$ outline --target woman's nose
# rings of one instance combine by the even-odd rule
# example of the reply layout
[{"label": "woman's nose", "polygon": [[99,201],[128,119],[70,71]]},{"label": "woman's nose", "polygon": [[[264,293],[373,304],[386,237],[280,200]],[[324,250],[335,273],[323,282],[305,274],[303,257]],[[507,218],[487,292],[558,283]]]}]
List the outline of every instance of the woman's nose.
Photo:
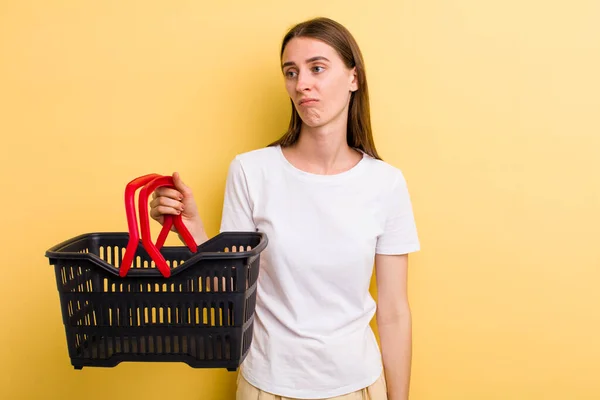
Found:
[{"label": "woman's nose", "polygon": [[298,75],[296,85],[296,89],[298,92],[302,92],[308,90],[312,88],[313,81],[312,83],[312,78],[309,73],[305,72],[306,71],[302,71],[298,73]]}]

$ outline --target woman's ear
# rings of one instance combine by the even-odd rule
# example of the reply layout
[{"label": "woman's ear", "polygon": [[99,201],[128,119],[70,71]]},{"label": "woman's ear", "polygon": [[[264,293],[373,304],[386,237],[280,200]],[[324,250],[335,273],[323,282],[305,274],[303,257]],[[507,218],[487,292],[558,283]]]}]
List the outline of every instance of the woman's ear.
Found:
[{"label": "woman's ear", "polygon": [[356,70],[356,67],[353,67],[350,71],[350,91],[353,92],[357,91],[359,87],[358,86],[358,78]]}]

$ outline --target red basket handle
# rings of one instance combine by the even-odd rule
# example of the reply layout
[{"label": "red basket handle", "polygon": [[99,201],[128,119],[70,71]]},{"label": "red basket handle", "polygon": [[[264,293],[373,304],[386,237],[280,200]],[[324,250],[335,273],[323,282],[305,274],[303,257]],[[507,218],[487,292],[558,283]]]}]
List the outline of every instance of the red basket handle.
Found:
[{"label": "red basket handle", "polygon": [[174,188],[173,180],[171,176],[159,176],[148,183],[141,189],[139,197],[139,205],[140,225],[143,245],[155,263],[157,268],[162,273],[164,277],[169,277],[171,272],[163,256],[159,250],[163,245],[173,223],[187,246],[192,252],[197,252],[197,246],[193,237],[184,224],[180,214],[165,220],[156,245],[153,244],[151,238],[148,211],[148,200],[151,193],[159,187],[166,186]]},{"label": "red basket handle", "polygon": [[160,176],[157,174],[149,174],[137,178],[128,183],[125,190],[125,205],[127,220],[129,235],[129,241],[122,261],[121,261],[119,273],[121,277],[125,276],[130,268],[136,253],[140,239],[139,237],[138,224],[135,211],[135,193],[137,189],[145,185],[152,180]]},{"label": "red basket handle", "polygon": [[[172,186],[172,177],[170,182],[160,185],[167,177],[162,177],[157,174],[149,174],[136,178],[127,184],[125,192],[125,204],[129,234],[129,241],[122,261],[120,265],[119,276],[125,277],[130,268],[136,253],[140,239],[137,220],[135,210],[135,201],[134,196],[138,188],[142,187],[140,194],[140,216],[142,232],[142,242],[146,250],[154,261],[158,268],[165,277],[170,276],[170,270],[163,257],[158,250],[162,247],[174,222],[172,215],[165,215],[162,229],[157,240],[157,244],[158,248],[151,243],[148,215],[148,197],[151,192],[158,187],[168,185]],[[175,226],[188,246],[193,252],[197,251],[196,243],[179,216],[175,216]],[[151,190],[145,190],[149,184],[156,181],[160,184]],[[163,181],[157,181],[162,178]]]}]

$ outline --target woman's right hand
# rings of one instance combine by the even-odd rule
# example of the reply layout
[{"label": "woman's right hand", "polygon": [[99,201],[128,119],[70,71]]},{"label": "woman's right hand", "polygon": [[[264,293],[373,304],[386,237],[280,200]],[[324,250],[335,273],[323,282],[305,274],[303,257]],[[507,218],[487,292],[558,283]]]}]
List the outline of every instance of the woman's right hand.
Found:
[{"label": "woman's right hand", "polygon": [[[164,222],[164,215],[181,215],[182,221],[193,237],[198,245],[202,243],[208,239],[204,229],[203,223],[200,217],[198,210],[191,188],[184,184],[179,174],[176,171],[173,175],[174,188],[164,187],[159,187],[154,191],[150,205],[150,216],[162,225]],[[170,229],[176,231],[175,226]]]}]

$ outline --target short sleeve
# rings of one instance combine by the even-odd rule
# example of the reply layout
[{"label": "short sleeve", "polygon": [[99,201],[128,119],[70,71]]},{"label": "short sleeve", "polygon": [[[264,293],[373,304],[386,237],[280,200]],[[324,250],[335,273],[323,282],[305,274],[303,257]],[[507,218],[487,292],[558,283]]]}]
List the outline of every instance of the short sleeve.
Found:
[{"label": "short sleeve", "polygon": [[236,157],[231,163],[228,172],[226,183],[221,223],[220,232],[235,231],[256,231],[256,227],[252,215],[252,206],[249,194],[248,183],[241,162]]},{"label": "short sleeve", "polygon": [[378,238],[376,248],[376,253],[389,255],[398,254],[406,254],[420,250],[420,246],[411,202],[406,182],[402,174],[400,173],[394,185],[389,193],[389,197],[387,200],[387,213],[385,225],[383,233]]}]

